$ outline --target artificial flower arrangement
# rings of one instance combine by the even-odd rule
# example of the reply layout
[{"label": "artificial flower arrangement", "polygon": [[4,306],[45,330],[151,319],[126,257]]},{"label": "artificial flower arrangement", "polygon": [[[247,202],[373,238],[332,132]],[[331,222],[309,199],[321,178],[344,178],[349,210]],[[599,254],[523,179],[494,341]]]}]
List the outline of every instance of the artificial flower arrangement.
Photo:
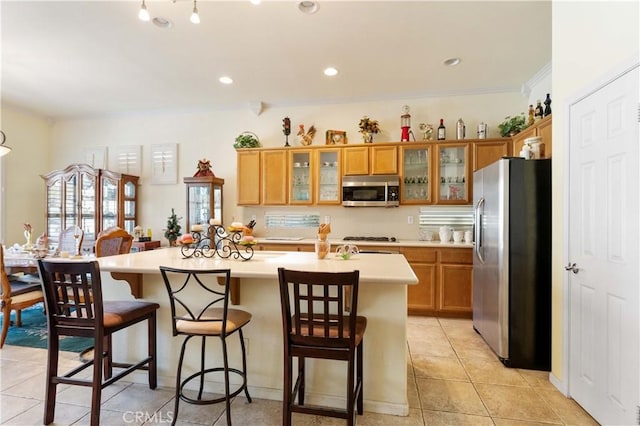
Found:
[{"label": "artificial flower arrangement", "polygon": [[363,134],[368,133],[376,134],[380,132],[378,121],[370,119],[367,115],[360,119],[359,126],[360,129],[359,132]]}]

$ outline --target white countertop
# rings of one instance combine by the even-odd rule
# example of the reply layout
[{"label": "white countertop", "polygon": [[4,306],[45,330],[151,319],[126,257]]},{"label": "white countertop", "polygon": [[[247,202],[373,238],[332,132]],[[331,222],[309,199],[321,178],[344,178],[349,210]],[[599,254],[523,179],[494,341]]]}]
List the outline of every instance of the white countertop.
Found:
[{"label": "white countertop", "polygon": [[216,256],[212,258],[192,258],[184,259],[179,248],[166,248],[156,250],[97,258],[102,271],[152,274],[159,273],[159,265],[188,269],[231,269],[231,277],[250,278],[277,279],[277,268],[282,267],[292,269],[325,272],[338,272],[359,270],[361,282],[393,284],[416,284],[418,280],[405,257],[400,254],[359,254],[346,261],[336,257],[334,253],[322,260],[318,260],[314,252],[255,251],[252,259],[247,261],[220,258]]}]

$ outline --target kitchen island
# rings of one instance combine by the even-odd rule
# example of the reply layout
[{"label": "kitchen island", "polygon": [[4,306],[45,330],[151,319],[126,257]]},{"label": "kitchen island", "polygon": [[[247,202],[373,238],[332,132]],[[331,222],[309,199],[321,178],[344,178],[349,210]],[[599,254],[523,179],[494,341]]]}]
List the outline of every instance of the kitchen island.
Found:
[{"label": "kitchen island", "polygon": [[[416,284],[418,279],[402,254],[360,254],[346,261],[334,256],[319,261],[314,253],[256,251],[252,259],[245,261],[215,257],[210,259],[196,258],[184,259],[178,247],[100,258],[105,299],[129,299],[133,297],[127,282],[114,279],[111,274],[141,274],[144,299],[159,303],[161,307],[158,316],[158,379],[161,386],[173,387],[181,338],[172,337],[169,302],[159,271],[160,265],[189,269],[230,268],[232,277],[239,280],[239,307],[253,314],[252,321],[244,329],[247,351],[248,384],[251,395],[260,398],[281,400],[283,375],[283,342],[277,272],[278,267],[301,270],[334,272],[360,270],[360,281],[358,314],[368,317],[368,325],[364,340],[364,390],[365,410],[375,412],[398,415],[408,415],[406,326],[407,320],[407,285]],[[310,360],[307,367],[307,397],[310,403],[339,406],[344,404],[346,365],[338,362]],[[124,332],[114,335],[114,349],[116,357],[120,359],[143,353],[146,343],[144,327]],[[229,339],[231,365],[238,366],[240,361],[240,349],[237,339]],[[219,343],[210,338],[208,356],[211,362],[221,364]],[[200,359],[187,353],[185,372],[196,371]],[[221,383],[209,382],[207,388],[213,391],[221,390]],[[146,376],[133,376],[136,382],[145,383]]]}]

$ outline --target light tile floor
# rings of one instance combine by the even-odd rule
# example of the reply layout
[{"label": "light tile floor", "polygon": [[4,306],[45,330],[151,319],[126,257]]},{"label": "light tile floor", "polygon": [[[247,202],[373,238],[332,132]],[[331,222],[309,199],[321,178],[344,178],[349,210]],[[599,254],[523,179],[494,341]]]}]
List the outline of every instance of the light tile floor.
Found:
[{"label": "light tile floor", "polygon": [[[505,368],[473,329],[470,320],[409,317],[408,344],[409,348],[408,373],[410,414],[407,418],[366,412],[357,418],[358,425],[550,425],[598,425],[574,400],[565,398],[548,380],[548,373],[535,371]],[[6,346],[0,352],[0,425],[42,425],[46,350]],[[122,381],[104,389],[102,397],[101,425],[149,424],[169,423],[173,409],[173,389],[161,388],[152,391],[146,386]],[[89,425],[90,392],[86,388],[59,385],[55,425]],[[281,402],[259,399],[248,405],[244,398],[237,397],[232,404],[232,421],[234,425],[281,425]],[[183,425],[226,425],[224,403],[211,406],[193,406],[182,402],[177,423]],[[293,424],[326,426],[346,424],[343,420],[295,414]],[[68,367],[77,363],[77,354],[65,353],[63,362]],[[136,413],[147,413],[147,417],[135,418]]]}]

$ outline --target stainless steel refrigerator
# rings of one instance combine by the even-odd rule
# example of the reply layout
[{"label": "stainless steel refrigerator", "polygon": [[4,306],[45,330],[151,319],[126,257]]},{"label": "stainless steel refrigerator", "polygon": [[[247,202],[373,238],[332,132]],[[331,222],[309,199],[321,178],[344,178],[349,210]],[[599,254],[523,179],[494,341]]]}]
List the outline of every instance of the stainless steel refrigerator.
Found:
[{"label": "stainless steel refrigerator", "polygon": [[551,159],[527,160],[519,158],[503,158],[473,174],[474,216],[473,313],[473,326],[505,365],[511,367],[550,371],[551,358]]}]

